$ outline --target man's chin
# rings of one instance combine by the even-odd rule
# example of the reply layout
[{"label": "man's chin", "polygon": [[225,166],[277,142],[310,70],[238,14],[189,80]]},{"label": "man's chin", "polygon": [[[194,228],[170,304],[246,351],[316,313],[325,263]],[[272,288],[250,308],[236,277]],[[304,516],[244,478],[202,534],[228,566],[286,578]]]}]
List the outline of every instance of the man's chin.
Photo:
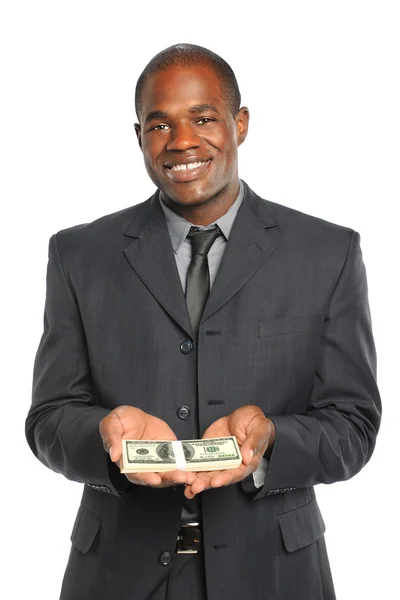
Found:
[{"label": "man's chin", "polygon": [[182,206],[193,206],[205,203],[213,196],[215,195],[216,191],[213,186],[201,184],[193,185],[197,182],[188,182],[183,184],[163,186],[159,186],[162,192],[162,196],[163,198],[167,197],[174,202]]}]

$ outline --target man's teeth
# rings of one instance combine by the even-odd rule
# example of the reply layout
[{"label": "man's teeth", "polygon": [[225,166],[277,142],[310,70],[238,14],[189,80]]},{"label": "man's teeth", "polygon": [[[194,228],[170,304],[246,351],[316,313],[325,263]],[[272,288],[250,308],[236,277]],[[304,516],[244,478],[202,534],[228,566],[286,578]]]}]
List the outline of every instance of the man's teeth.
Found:
[{"label": "man's teeth", "polygon": [[200,162],[196,162],[185,164],[174,165],[171,169],[171,170],[176,171],[187,170],[191,170],[199,167],[207,163],[209,161],[204,161]]}]

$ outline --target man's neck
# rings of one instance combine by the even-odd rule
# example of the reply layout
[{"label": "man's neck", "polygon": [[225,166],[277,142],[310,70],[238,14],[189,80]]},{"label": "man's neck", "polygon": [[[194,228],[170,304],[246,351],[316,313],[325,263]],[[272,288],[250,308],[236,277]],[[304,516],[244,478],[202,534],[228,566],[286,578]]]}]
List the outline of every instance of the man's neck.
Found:
[{"label": "man's neck", "polygon": [[194,225],[206,226],[214,222],[226,213],[234,203],[238,197],[240,189],[240,184],[238,180],[233,192],[233,194],[230,189],[224,193],[224,190],[200,204],[192,206],[186,206],[175,202],[161,192],[161,199],[170,209],[183,218]]}]

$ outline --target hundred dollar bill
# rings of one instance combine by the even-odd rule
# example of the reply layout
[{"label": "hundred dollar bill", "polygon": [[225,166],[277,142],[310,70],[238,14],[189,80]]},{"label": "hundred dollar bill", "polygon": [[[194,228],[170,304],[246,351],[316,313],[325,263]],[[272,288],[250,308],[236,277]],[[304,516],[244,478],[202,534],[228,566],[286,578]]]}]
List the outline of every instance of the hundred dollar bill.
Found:
[{"label": "hundred dollar bill", "polygon": [[157,440],[122,440],[122,473],[147,472],[162,472],[171,470],[206,471],[219,470],[238,467],[242,462],[242,456],[235,436],[230,436],[219,438],[177,441]]}]

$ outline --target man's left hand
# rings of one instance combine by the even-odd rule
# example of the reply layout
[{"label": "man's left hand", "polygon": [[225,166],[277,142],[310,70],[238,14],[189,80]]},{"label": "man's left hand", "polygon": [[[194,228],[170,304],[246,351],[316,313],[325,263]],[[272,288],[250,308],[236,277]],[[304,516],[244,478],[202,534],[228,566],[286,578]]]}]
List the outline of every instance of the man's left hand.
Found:
[{"label": "man's left hand", "polygon": [[254,405],[247,405],[235,410],[231,415],[217,419],[205,432],[202,439],[230,436],[236,436],[242,455],[242,463],[238,468],[218,471],[199,472],[193,482],[185,488],[185,496],[190,500],[197,494],[207,489],[224,486],[239,482],[256,470],[262,458],[268,447],[272,446],[275,439],[275,426],[271,420],[267,418],[259,407]]}]

